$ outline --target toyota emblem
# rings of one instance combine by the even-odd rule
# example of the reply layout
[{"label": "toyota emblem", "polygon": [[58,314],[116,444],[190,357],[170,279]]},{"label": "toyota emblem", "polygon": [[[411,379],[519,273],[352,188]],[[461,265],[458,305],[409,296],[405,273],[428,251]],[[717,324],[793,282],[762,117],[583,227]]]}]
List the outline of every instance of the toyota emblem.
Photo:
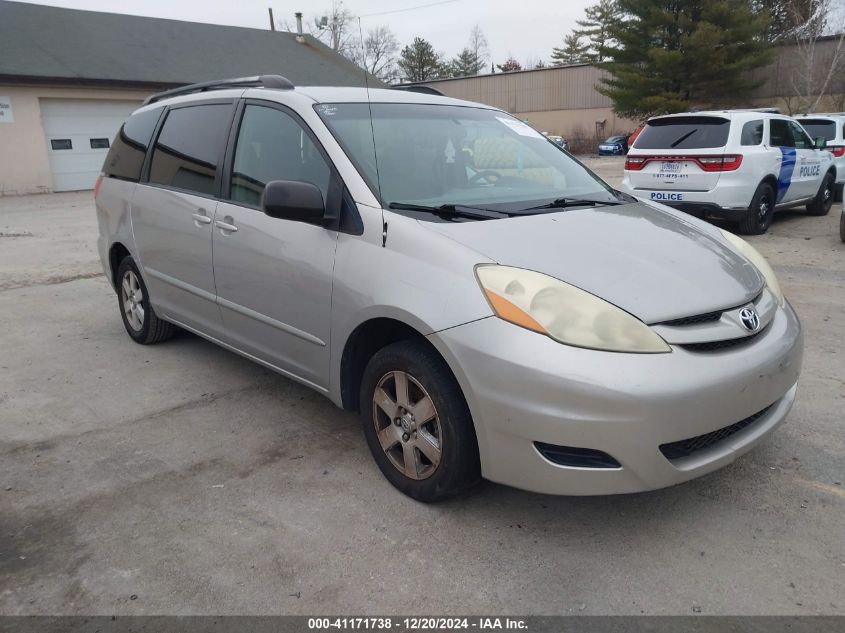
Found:
[{"label": "toyota emblem", "polygon": [[757,312],[752,307],[745,307],[738,314],[743,325],[748,331],[753,332],[759,328],[760,322]]}]

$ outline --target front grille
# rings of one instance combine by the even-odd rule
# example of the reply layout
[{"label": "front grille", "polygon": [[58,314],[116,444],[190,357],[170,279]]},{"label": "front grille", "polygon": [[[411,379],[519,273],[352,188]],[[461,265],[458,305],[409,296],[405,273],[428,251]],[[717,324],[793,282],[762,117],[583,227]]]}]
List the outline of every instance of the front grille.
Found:
[{"label": "front grille", "polygon": [[738,347],[749,343],[758,337],[764,331],[762,330],[748,336],[735,339],[730,339],[718,341],[711,341],[699,343],[680,344],[679,347],[689,351],[698,352],[707,352],[718,351]]},{"label": "front grille", "polygon": [[601,451],[593,449],[576,447],[561,446],[538,442],[534,442],[535,447],[545,458],[554,463],[565,466],[601,469],[610,469],[621,468],[621,464],[611,456]]},{"label": "front grille", "polygon": [[680,327],[700,324],[717,321],[721,318],[723,311],[716,311],[714,312],[676,319],[660,323],[662,325]]},{"label": "front grille", "polygon": [[671,461],[691,456],[700,451],[711,447],[728,438],[751,425],[765,415],[773,405],[769,405],[762,410],[742,420],[731,425],[706,434],[670,443],[664,444],[659,447],[664,456]]}]

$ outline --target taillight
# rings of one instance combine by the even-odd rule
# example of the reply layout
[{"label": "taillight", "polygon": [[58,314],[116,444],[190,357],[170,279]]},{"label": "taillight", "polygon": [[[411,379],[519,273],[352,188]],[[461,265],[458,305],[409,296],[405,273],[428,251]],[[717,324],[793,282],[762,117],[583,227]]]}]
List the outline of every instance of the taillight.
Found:
[{"label": "taillight", "polygon": [[94,197],[95,199],[98,195],[104,176],[105,175],[101,173],[98,177],[95,183],[94,192]]},{"label": "taillight", "polygon": [[842,157],[845,153],[845,146],[827,146],[828,151],[832,152],[833,156],[839,158],[837,157]]},{"label": "taillight", "polygon": [[648,161],[648,157],[627,156],[624,168],[626,170],[637,171],[642,169]]},{"label": "taillight", "polygon": [[724,156],[702,156],[695,159],[704,171],[710,172],[733,171],[737,169],[742,162],[742,155],[726,155]]}]

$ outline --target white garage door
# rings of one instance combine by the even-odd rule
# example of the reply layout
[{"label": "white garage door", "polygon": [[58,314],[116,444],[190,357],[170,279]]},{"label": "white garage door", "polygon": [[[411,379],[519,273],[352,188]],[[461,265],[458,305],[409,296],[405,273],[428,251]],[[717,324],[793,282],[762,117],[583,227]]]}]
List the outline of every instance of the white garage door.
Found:
[{"label": "white garage door", "polygon": [[68,191],[92,189],[99,174],[110,145],[121,125],[132,112],[140,106],[140,102],[73,99],[40,99],[40,104],[43,127],[45,131],[49,161],[52,174],[54,191]]}]

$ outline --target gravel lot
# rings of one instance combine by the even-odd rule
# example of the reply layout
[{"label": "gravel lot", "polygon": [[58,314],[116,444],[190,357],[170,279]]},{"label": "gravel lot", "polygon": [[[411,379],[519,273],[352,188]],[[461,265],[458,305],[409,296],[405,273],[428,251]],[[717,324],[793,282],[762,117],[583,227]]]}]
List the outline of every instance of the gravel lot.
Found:
[{"label": "gravel lot", "polygon": [[[805,365],[798,400],[789,420],[769,440],[728,468],[682,486],[650,493],[606,498],[546,497],[488,484],[473,497],[433,506],[420,505],[392,490],[372,462],[355,416],[340,411],[321,396],[194,336],[184,335],[160,346],[138,347],[124,333],[114,296],[101,273],[95,250],[96,222],[90,192],[0,199],[0,563],[0,614],[490,613],[533,614],[845,614],[845,348],[845,246],[838,239],[839,204],[823,219],[792,212],[779,214],[768,235],[750,239],[771,260],[806,329]],[[619,159],[590,159],[585,162],[616,184],[622,169]]]}]

